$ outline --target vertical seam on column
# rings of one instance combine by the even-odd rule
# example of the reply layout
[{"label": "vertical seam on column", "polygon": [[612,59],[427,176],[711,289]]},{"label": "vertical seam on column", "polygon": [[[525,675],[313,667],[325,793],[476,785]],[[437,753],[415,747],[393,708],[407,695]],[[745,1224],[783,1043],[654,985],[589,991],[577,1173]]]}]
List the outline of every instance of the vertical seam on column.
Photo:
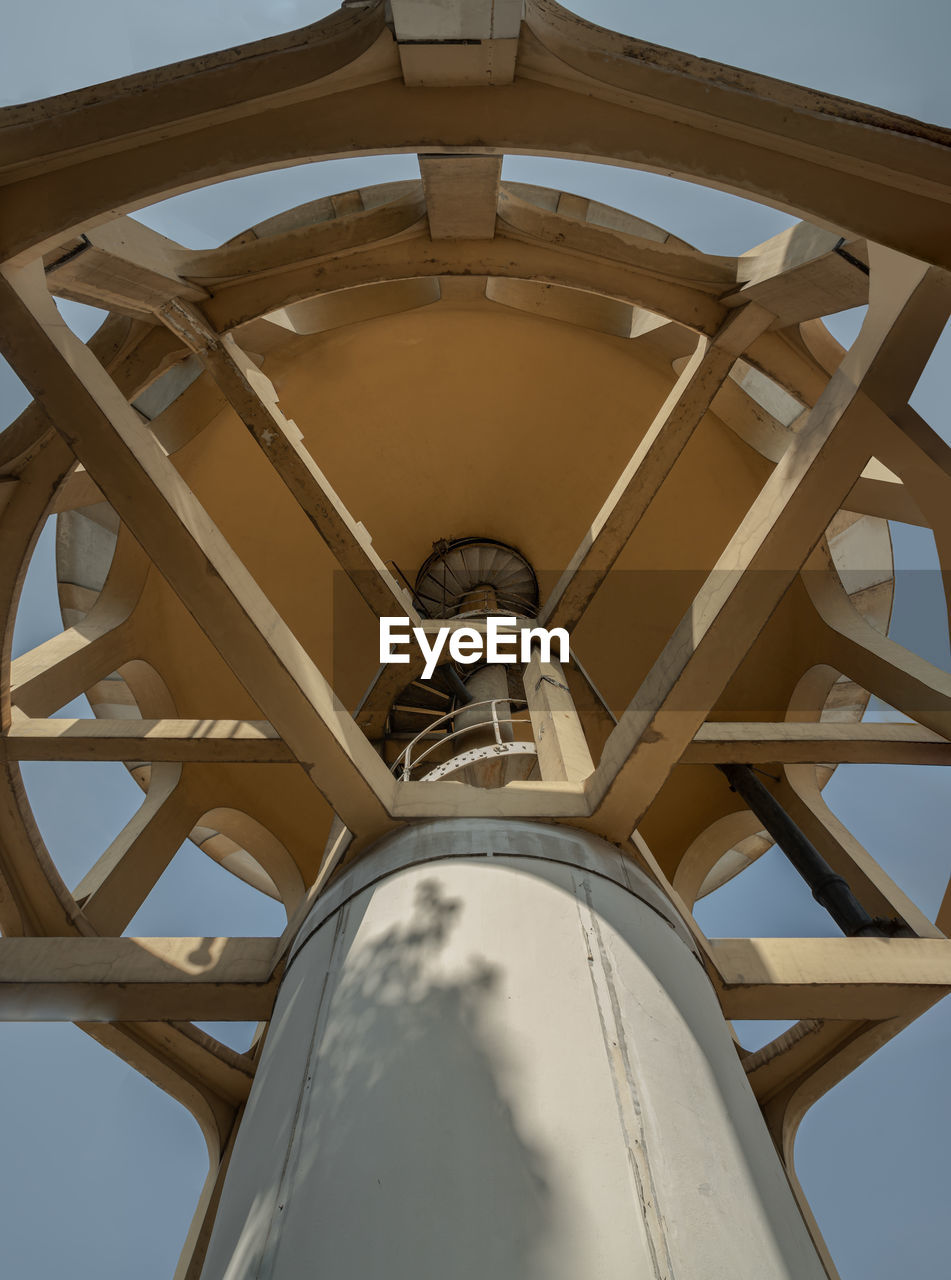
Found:
[{"label": "vertical seam on column", "polygon": [[299,1162],[300,1138],[300,1126],[318,1064],[313,1058],[320,1041],[320,1034],[325,1028],[329,1002],[325,1002],[328,984],[338,962],[338,943],[344,931],[349,911],[349,901],[338,910],[330,956],[317,1003],[312,1033],[296,1102],[289,1141],[275,1191],[267,1230],[255,1274],[257,1280],[269,1280],[273,1275],[281,1238],[279,1233],[266,1270],[262,1269],[268,1260],[268,1248],[277,1214],[287,1199],[288,1182],[292,1164],[295,1170]]},{"label": "vertical seam on column", "polygon": [[[630,1057],[627,1051],[620,1007],[617,997],[612,967],[591,899],[590,886],[585,878],[573,875],[578,916],[589,962],[589,971],[620,1122],[641,1213],[655,1280],[674,1280],[674,1273],[650,1162],[641,1107]],[[608,1013],[599,984],[599,976],[610,1008]],[[587,928],[582,907],[587,908]],[[609,1020],[615,1029],[612,1037]]]}]

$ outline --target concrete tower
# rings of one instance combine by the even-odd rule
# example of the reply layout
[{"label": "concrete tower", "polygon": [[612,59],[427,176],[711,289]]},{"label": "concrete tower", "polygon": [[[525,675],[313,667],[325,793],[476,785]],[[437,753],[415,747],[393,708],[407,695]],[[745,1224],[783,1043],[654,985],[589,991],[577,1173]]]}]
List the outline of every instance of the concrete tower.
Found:
[{"label": "concrete tower", "polygon": [[[0,436],[3,654],[0,798],[0,1012],[72,1020],[191,1109],[206,1132],[212,1165],[177,1276],[205,1280],[815,1280],[836,1275],[791,1166],[795,1130],[808,1105],[951,988],[950,901],[933,924],[823,804],[822,789],[837,762],[951,763],[951,678],[886,637],[893,588],[887,519],[933,527],[942,554],[951,536],[951,452],[907,401],[949,314],[951,135],[941,129],[614,35],[545,0],[366,0],[302,31],[0,114],[0,341],[36,401]],[[739,257],[708,256],[659,227],[576,195],[500,180],[504,152],[558,154],[671,173],[769,203],[801,220]],[[316,159],[389,150],[419,154],[420,180],[351,191],[286,211],[213,250],[189,250],[150,231],[123,212],[215,179]],[[144,790],[142,809],[77,886],[65,885],[35,830],[18,760],[125,760]],[[282,938],[126,939],[123,932],[188,834],[208,855],[288,909]],[[776,842],[844,933],[839,939],[708,939],[692,907]],[[49,513],[57,512],[63,633],[11,663],[10,637],[25,565]],[[380,664],[380,618],[478,640],[498,623],[520,652],[507,666],[445,649],[427,676],[419,644]],[[255,1045],[239,1055],[193,1027],[191,1019],[260,1019]],[[730,1034],[733,1018],[798,1018],[794,1028],[751,1055]],[[60,322],[54,295],[113,313],[87,346]],[[821,317],[868,304],[860,337],[844,352]],[[861,723],[870,691],[911,719]],[[98,718],[65,721],[54,713],[84,691]],[[538,629],[565,631],[571,655],[539,644]]]}]

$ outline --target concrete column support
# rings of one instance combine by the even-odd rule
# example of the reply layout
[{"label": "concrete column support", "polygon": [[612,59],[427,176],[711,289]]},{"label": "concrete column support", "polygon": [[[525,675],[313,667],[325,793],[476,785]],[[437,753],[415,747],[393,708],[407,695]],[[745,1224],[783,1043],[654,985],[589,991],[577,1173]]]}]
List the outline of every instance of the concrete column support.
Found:
[{"label": "concrete column support", "polygon": [[825,1276],[689,935],[659,891],[611,846],[579,830],[487,820],[444,820],[392,834],[353,866],[314,906],[293,949],[232,1161],[203,1272],[205,1280],[426,1280],[713,1280],[818,1280]]},{"label": "concrete column support", "polygon": [[562,666],[555,658],[543,659],[539,646],[534,646],[530,662],[525,666],[523,682],[538,753],[540,777],[546,781],[582,781],[592,774],[594,766],[581,723],[569,690]]}]

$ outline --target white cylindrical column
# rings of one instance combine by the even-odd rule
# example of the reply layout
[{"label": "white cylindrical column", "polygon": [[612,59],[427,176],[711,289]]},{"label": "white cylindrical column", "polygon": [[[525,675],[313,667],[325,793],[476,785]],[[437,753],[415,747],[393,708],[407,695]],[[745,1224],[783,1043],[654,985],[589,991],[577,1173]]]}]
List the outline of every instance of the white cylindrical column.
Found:
[{"label": "white cylindrical column", "polygon": [[[514,741],[514,734],[510,720],[511,710],[508,700],[508,683],[507,668],[500,664],[483,666],[465,681],[466,687],[476,705],[491,700],[500,700],[496,713],[499,720],[505,722],[500,725],[500,735],[503,742]],[[480,734],[475,731],[466,735],[457,748],[461,750],[494,743],[496,739],[492,725],[492,712],[490,708],[478,705],[471,709],[464,705],[456,710],[453,726],[456,731],[484,724],[487,728]]]},{"label": "white cylindrical column", "polygon": [[228,1174],[203,1273],[204,1280],[688,1280],[825,1280],[819,1261],[688,933],[658,890],[611,846],[579,830],[532,823],[448,819],[400,831],[361,859],[317,902],[294,947]]}]

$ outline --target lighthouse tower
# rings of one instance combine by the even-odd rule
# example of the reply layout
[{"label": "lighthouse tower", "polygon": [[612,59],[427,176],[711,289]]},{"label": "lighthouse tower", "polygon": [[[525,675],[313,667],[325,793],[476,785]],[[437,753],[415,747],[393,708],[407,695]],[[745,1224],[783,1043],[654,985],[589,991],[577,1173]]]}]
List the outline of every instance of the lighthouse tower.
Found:
[{"label": "lighthouse tower", "polygon": [[[821,791],[839,762],[951,763],[951,677],[887,638],[893,588],[888,519],[932,527],[941,554],[951,538],[951,452],[907,402],[951,310],[951,133],[874,109],[656,47],[594,27],[550,0],[355,0],[302,31],[1,113],[0,345],[35,401],[0,437],[0,590],[5,631],[0,706],[0,1012],[72,1020],[191,1109],[207,1136],[211,1167],[177,1280],[823,1280],[836,1272],[794,1175],[793,1137],[809,1105],[951,988],[950,903],[933,923],[828,810]],[[734,258],[703,253],[663,228],[573,193],[501,180],[504,153],[560,155],[669,173],[764,202],[796,216],[790,229]],[[305,161],[384,151],[418,154],[420,178],[344,192],[280,213],[214,249],[186,249],[132,220],[128,211],[197,185]],[[41,842],[19,776],[21,760],[124,760],[143,790],[140,810],[78,885],[66,885]],[[188,835],[209,856],[288,911],[281,938],[126,938],[127,927]],[[707,938],[692,908],[776,845],[842,934],[832,938]],[[10,662],[19,590],[40,528],[56,512],[63,633]],[[260,1022],[251,1050],[238,1054],[192,1025],[210,1019]],[[56,296],[111,312],[87,345],[60,321]],[[737,1044],[732,1020],[795,1019],[792,1028],[753,1054]],[[865,305],[867,317],[851,350],[838,345],[822,318]],[[894,724],[862,721],[870,693],[903,714]],[[84,692],[96,719],[55,715]]]}]

